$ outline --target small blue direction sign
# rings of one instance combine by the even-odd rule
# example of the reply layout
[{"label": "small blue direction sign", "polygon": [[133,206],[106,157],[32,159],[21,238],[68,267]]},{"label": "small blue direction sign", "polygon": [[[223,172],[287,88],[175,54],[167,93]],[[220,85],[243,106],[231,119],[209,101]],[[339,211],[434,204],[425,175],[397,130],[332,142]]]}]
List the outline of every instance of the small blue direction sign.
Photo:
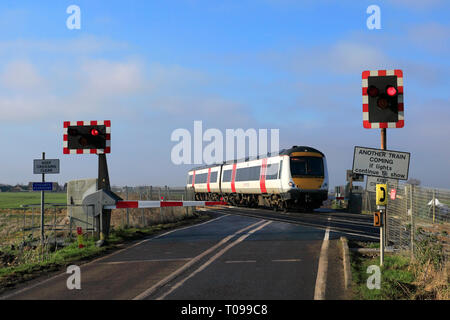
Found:
[{"label": "small blue direction sign", "polygon": [[33,191],[52,191],[53,185],[53,183],[51,182],[33,182]]}]

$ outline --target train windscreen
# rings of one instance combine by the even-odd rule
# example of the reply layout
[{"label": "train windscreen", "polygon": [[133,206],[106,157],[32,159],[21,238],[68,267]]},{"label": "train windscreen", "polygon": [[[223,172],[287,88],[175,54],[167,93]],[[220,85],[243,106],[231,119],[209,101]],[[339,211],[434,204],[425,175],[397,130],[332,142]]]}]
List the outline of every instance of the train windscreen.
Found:
[{"label": "train windscreen", "polygon": [[300,157],[290,157],[290,165],[291,173],[292,177],[309,176],[317,176],[324,177],[324,172],[323,159],[319,157],[314,157],[302,156]]}]

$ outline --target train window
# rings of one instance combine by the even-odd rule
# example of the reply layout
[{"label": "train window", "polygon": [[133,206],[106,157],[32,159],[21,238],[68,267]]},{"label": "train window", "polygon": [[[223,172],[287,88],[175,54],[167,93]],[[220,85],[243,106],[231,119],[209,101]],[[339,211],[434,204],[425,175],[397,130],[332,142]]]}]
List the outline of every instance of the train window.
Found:
[{"label": "train window", "polygon": [[191,185],[192,184],[193,176],[194,175],[189,175],[188,180],[188,184]]},{"label": "train window", "polygon": [[207,179],[208,173],[202,173],[204,174],[199,174],[195,176],[195,184],[207,183]]},{"label": "train window", "polygon": [[254,166],[256,167],[251,167],[249,168],[250,174],[249,173],[250,179],[248,179],[254,181],[256,180],[260,180],[260,176],[261,166]]},{"label": "train window", "polygon": [[290,162],[291,172],[292,176],[324,176],[324,171],[323,162],[322,158],[316,157],[291,157]]},{"label": "train window", "polygon": [[278,163],[272,163],[274,164],[269,164],[267,165],[266,174],[266,180],[274,180],[278,178]]},{"label": "train window", "polygon": [[217,171],[215,172],[211,172],[210,179],[210,183],[216,183],[217,181]]},{"label": "train window", "polygon": [[223,176],[222,181],[225,182],[231,182],[232,172],[231,168],[230,170],[224,170],[223,172]]},{"label": "train window", "polygon": [[236,181],[255,181],[260,179],[260,171],[261,167],[259,166],[252,166],[254,167],[241,168],[236,170]]},{"label": "train window", "polygon": [[236,170],[236,174],[235,181],[248,181],[248,170],[245,170],[248,168],[241,168]]}]

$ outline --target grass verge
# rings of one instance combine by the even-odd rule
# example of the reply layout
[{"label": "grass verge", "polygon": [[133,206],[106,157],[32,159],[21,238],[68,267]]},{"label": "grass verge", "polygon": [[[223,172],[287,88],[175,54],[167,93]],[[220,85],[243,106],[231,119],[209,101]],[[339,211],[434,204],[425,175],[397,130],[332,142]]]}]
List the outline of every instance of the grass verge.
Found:
[{"label": "grass verge", "polygon": [[353,298],[360,300],[450,300],[449,277],[449,262],[444,259],[442,249],[439,244],[429,239],[416,241],[415,259],[411,261],[409,253],[403,252],[389,253],[385,254],[384,266],[380,268],[381,274],[380,288],[369,289],[367,283],[369,278],[374,274],[374,270],[370,271],[369,266],[379,266],[379,256],[376,254],[365,254],[351,250],[351,261],[353,280]]},{"label": "grass verge", "polygon": [[202,213],[186,219],[175,222],[155,225],[144,228],[121,228],[111,230],[107,245],[100,247],[95,247],[95,240],[91,238],[84,239],[84,248],[78,249],[78,243],[74,240],[68,245],[63,248],[53,252],[46,252],[42,260],[42,247],[30,248],[12,248],[0,250],[0,294],[19,283],[33,279],[39,276],[60,270],[71,264],[80,264],[101,256],[112,252],[129,242],[160,233],[160,232],[198,223],[204,222],[210,219],[210,215]]},{"label": "grass verge", "polygon": [[351,254],[351,265],[352,267],[354,299],[363,300],[389,300],[410,299],[412,294],[415,290],[414,279],[414,273],[409,269],[410,265],[409,258],[399,255],[386,254],[384,264],[380,269],[381,275],[380,289],[369,289],[367,285],[367,280],[374,272],[367,273],[369,266],[374,265],[379,267],[379,257],[366,255],[353,251]]}]

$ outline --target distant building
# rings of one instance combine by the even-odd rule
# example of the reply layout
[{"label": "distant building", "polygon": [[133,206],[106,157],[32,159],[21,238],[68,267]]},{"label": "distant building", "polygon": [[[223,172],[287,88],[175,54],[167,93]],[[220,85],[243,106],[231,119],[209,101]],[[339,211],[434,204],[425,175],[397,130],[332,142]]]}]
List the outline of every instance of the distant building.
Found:
[{"label": "distant building", "polygon": [[28,191],[25,189],[27,188],[19,185],[17,185],[13,187],[10,190],[10,192],[21,192]]}]

